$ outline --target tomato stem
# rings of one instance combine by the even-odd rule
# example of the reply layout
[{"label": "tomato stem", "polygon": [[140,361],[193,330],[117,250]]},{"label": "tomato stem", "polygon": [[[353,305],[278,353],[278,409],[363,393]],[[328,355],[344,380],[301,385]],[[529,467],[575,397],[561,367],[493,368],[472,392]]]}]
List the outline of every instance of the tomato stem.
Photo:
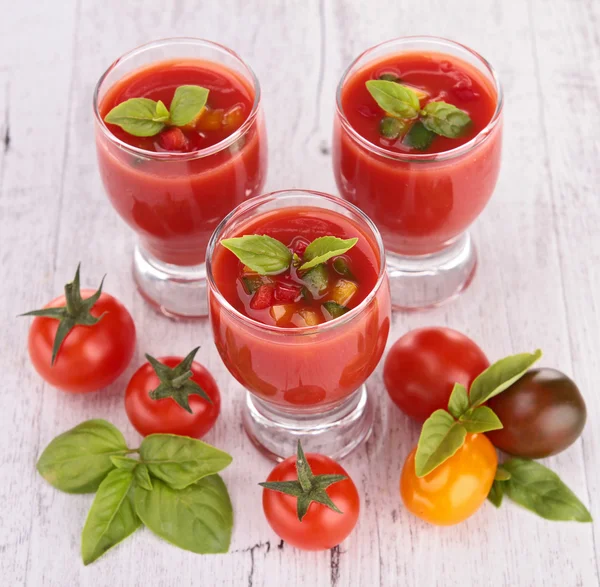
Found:
[{"label": "tomato stem", "polygon": [[102,289],[104,281],[104,276],[97,291],[90,297],[84,300],[81,296],[80,285],[80,264],[78,264],[75,276],[72,282],[67,283],[64,288],[65,296],[65,306],[45,308],[28,312],[21,315],[51,318],[59,321],[53,345],[51,361],[51,365],[54,365],[58,353],[63,342],[71,330],[77,325],[92,326],[96,324],[104,317],[105,313],[98,317],[92,315],[91,310],[102,294]]},{"label": "tomato stem", "polygon": [[268,482],[258,483],[266,489],[277,491],[297,498],[297,512],[298,518],[301,522],[313,501],[324,505],[338,513],[343,513],[333,502],[325,490],[331,485],[337,482],[347,479],[347,476],[336,474],[314,475],[308,463],[301,445],[301,441],[298,441],[297,449],[296,468],[298,480],[294,481]]},{"label": "tomato stem", "polygon": [[172,398],[175,402],[189,413],[193,413],[189,404],[189,395],[192,394],[198,395],[207,401],[212,404],[212,401],[206,393],[192,378],[194,374],[191,368],[194,359],[199,347],[195,347],[175,368],[168,367],[147,353],[146,358],[153,368],[160,381],[159,386],[153,390],[149,392],[150,398],[156,400],[168,398]]}]

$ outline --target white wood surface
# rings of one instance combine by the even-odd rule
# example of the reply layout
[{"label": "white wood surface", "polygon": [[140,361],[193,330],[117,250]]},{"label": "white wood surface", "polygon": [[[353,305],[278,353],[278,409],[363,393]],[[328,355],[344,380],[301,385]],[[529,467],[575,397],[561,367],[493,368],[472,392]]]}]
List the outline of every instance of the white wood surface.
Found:
[{"label": "white wood surface", "polygon": [[[341,547],[324,553],[303,553],[280,543],[263,518],[259,482],[265,478],[272,464],[257,454],[240,430],[241,387],[227,374],[215,350],[207,322],[173,322],[154,313],[135,292],[129,271],[133,236],[113,210],[103,192],[95,162],[91,101],[96,79],[114,58],[140,43],[167,36],[185,35],[209,38],[233,47],[252,65],[261,81],[270,142],[269,189],[305,187],[335,192],[329,153],[335,86],[345,66],[358,52],[382,40],[409,34],[437,34],[458,40],[481,52],[497,67],[506,91],[504,159],[496,194],[473,230],[480,254],[480,267],[472,286],[457,301],[431,312],[394,315],[390,343],[412,327],[445,324],[470,334],[494,360],[512,352],[544,348],[543,364],[571,373],[585,394],[590,418],[581,440],[563,454],[547,460],[600,519],[600,293],[600,133],[600,3],[596,0],[370,0],[222,0],[214,3],[188,0],[79,0],[2,2],[0,29],[0,302],[3,318],[0,342],[1,397],[0,420],[0,584],[7,586],[302,585],[320,586],[597,585],[600,542],[595,524],[552,524],[508,504],[498,511],[486,504],[476,516],[456,528],[435,528],[408,515],[399,499],[398,482],[403,460],[417,439],[418,429],[391,404],[383,388],[380,367],[369,383],[378,400],[377,424],[371,440],[343,462],[359,487],[363,509],[357,529]],[[234,454],[234,464],[224,473],[237,515],[230,554],[200,557],[168,546],[143,529],[88,569],[79,560],[80,533],[92,496],[70,496],[54,490],[37,475],[33,464],[52,437],[90,417],[105,417],[122,428],[131,442],[139,440],[123,410],[123,387],[146,351],[154,354],[183,353],[201,343],[200,360],[216,375],[225,401],[221,418],[206,440]],[[81,259],[85,285],[95,286],[107,271],[106,289],[129,306],[138,327],[138,350],[132,365],[120,380],[102,393],[72,397],[46,386],[29,365],[26,347],[28,320],[14,317],[57,296]]]}]

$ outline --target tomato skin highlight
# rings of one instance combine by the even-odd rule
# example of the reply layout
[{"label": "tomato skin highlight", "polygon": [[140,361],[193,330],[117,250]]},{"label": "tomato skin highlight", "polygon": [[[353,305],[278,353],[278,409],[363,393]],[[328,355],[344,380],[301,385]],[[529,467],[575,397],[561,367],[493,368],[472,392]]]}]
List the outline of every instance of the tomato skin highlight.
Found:
[{"label": "tomato skin highlight", "polygon": [[488,436],[494,445],[505,452],[519,457],[535,459],[547,457],[561,452],[570,446],[581,434],[585,425],[587,414],[585,402],[576,384],[568,377],[558,370],[547,368],[531,369],[520,379],[502,393],[489,401],[487,405],[494,411],[504,425],[503,429],[489,432]]},{"label": "tomato skin highlight", "polygon": [[401,410],[416,421],[423,422],[437,409],[447,409],[448,401],[455,383],[460,383],[468,389],[475,378],[490,365],[489,361],[477,344],[463,334],[453,329],[442,327],[429,327],[411,331],[400,338],[391,348],[385,361],[383,377],[386,388],[391,399]]},{"label": "tomato skin highlight", "polygon": [[495,448],[484,434],[467,434],[464,445],[449,459],[423,478],[417,478],[415,471],[415,458],[416,448],[412,450],[405,462],[400,479],[400,492],[403,501],[408,510],[416,516],[432,524],[444,526],[456,524],[465,520],[475,513],[485,501],[494,480],[498,462]]},{"label": "tomato skin highlight", "polygon": [[[54,365],[51,365],[52,349],[59,322],[55,319],[44,317],[35,317],[30,327],[28,339],[28,350],[33,366],[41,377],[52,386],[69,393],[87,393],[99,390],[113,383],[124,371],[131,361],[135,349],[136,339],[136,331],[132,317],[124,305],[108,293],[102,293],[90,312],[94,317],[99,317],[106,312],[103,318],[93,326],[76,325],[66,337],[57,355]],[[45,308],[65,306],[66,301],[64,295],[58,297],[47,304]],[[81,294],[84,299],[91,297],[96,290],[82,289]]]},{"label": "tomato skin highlight", "polygon": [[[153,400],[148,393],[158,387],[160,381],[150,363],[145,363],[135,372],[130,380],[125,393],[125,409],[132,424],[142,436],[158,433],[182,435],[201,439],[213,426],[220,413],[221,400],[217,383],[207,369],[197,362],[193,362],[191,368],[193,375],[190,379],[197,383],[211,399],[212,405],[199,395],[189,394],[189,403],[192,415],[179,405],[171,397]],[[171,368],[176,367],[184,357],[169,356],[157,360]]]},{"label": "tomato skin highlight", "polygon": [[[286,542],[299,549],[312,551],[327,550],[338,545],[346,539],[355,527],[360,512],[360,500],[356,486],[347,473],[338,463],[323,455],[307,452],[306,459],[315,476],[325,474],[340,474],[349,477],[327,487],[326,492],[334,503],[343,513],[338,513],[319,503],[312,502],[302,521],[297,520],[297,498],[273,490],[263,489],[263,509],[268,522],[277,535]],[[271,472],[267,481],[288,481],[297,480],[296,464],[296,456],[292,456],[279,463]]]}]

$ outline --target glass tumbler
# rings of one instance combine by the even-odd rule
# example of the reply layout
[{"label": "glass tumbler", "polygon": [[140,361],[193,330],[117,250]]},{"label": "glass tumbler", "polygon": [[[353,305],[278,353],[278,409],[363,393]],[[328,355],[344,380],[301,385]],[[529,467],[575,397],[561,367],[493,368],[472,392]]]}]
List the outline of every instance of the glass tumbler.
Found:
[{"label": "glass tumbler", "polygon": [[[225,216],[241,202],[260,193],[265,181],[267,166],[267,150],[264,123],[260,102],[260,87],[257,79],[249,67],[236,53],[225,47],[209,41],[191,38],[172,38],[149,43],[122,56],[109,67],[99,80],[94,93],[95,135],[100,174],[112,205],[138,236],[133,258],[133,275],[142,295],[167,315],[194,317],[207,315],[205,254],[210,235]],[[114,135],[103,120],[107,107],[103,105],[103,99],[115,84],[132,79],[146,68],[156,68],[162,62],[175,68],[182,64],[207,64],[238,81],[253,98],[251,111],[240,127],[221,141],[207,148],[190,152],[155,152],[131,146]]]},{"label": "glass tumbler", "polygon": [[[295,453],[297,441],[301,440],[306,451],[342,458],[369,436],[373,418],[372,401],[364,384],[381,359],[389,332],[391,307],[383,244],[377,228],[358,208],[340,198],[320,193],[302,190],[288,190],[260,196],[242,204],[226,217],[211,237],[207,255],[209,311],[216,347],[227,369],[246,390],[243,408],[243,424],[251,440],[264,453],[277,461]],[[360,304],[335,320],[313,326],[286,328],[260,323],[243,314],[231,305],[217,286],[223,278],[218,269],[223,266],[224,255],[232,254],[219,244],[222,239],[243,235],[245,225],[259,226],[261,217],[289,207],[306,207],[306,213],[334,219],[341,217],[352,225],[352,231],[367,241],[378,263],[376,284]]]},{"label": "glass tumbler", "polygon": [[[438,305],[462,291],[471,282],[477,263],[475,247],[467,230],[484,209],[494,190],[499,172],[501,155],[503,93],[497,76],[491,65],[476,52],[458,43],[435,37],[406,37],[382,43],[365,51],[348,68],[338,84],[333,136],[333,167],[337,186],[343,198],[357,206],[371,218],[380,230],[387,253],[387,264],[394,308],[415,309]],[[468,142],[450,150],[438,153],[402,153],[376,145],[366,139],[351,126],[342,106],[345,89],[354,76],[380,62],[402,53],[425,54],[453,60],[478,77],[495,98],[495,111],[487,126]]]}]

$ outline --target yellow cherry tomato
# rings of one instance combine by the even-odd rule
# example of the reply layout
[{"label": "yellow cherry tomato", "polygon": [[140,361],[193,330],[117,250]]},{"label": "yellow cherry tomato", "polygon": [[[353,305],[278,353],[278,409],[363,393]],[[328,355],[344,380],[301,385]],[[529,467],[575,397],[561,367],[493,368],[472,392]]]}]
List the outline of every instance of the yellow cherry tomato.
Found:
[{"label": "yellow cherry tomato", "polygon": [[417,477],[415,471],[415,458],[416,448],[409,454],[403,468],[400,481],[400,491],[402,499],[407,509],[420,518],[430,523],[438,525],[454,525],[468,518],[478,510],[486,499],[493,482],[497,466],[497,455],[494,447],[484,434],[467,434],[464,444],[455,454],[430,473],[422,478]]}]

